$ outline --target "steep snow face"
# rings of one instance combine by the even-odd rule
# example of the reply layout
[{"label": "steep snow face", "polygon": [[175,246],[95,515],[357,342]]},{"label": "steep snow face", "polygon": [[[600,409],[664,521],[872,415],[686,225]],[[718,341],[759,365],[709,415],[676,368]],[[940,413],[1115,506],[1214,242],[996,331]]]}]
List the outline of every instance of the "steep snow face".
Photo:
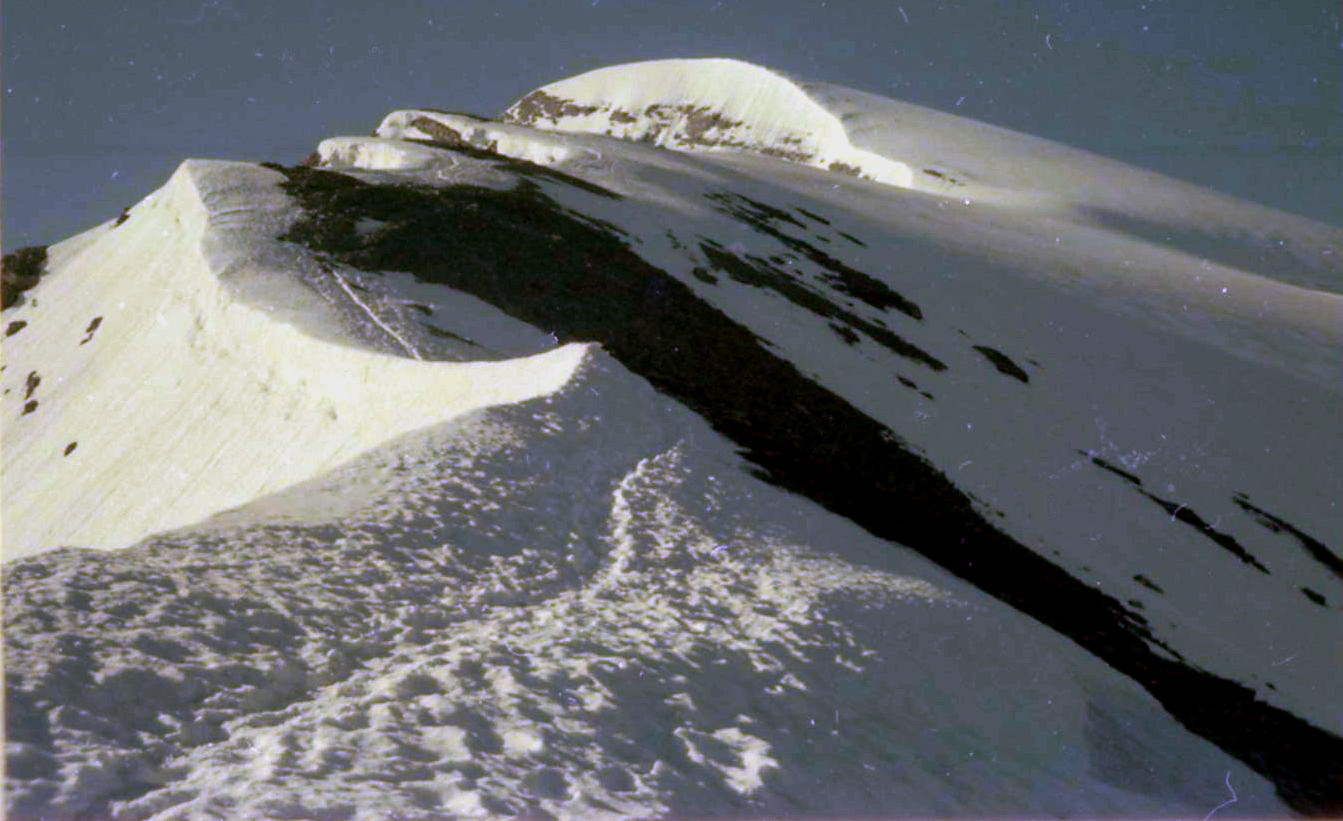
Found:
[{"label": "steep snow face", "polygon": [[798,84],[768,69],[731,59],[676,59],[644,62],[600,69],[541,87],[520,99],[505,112],[504,121],[544,129],[596,133],[678,150],[740,150],[840,172],[895,186],[910,187],[913,177],[904,162],[852,146],[841,120],[813,100]]},{"label": "steep snow face", "polygon": [[[292,207],[275,186],[280,174],[244,163],[187,161],[161,190],[133,208],[125,225],[107,224],[49,250],[48,272],[21,305],[5,313],[14,332],[5,342],[3,483],[5,555],[8,559],[64,545],[121,548],[150,534],[193,522],[323,471],[401,433],[488,406],[543,395],[563,385],[584,355],[579,345],[511,362],[430,362],[416,341],[398,330],[396,317],[381,312],[354,279],[272,241],[293,217]],[[371,338],[362,339],[342,329],[337,306],[363,318]],[[323,325],[323,339],[306,332],[285,318]],[[303,282],[305,272],[326,282],[326,294]]]}]

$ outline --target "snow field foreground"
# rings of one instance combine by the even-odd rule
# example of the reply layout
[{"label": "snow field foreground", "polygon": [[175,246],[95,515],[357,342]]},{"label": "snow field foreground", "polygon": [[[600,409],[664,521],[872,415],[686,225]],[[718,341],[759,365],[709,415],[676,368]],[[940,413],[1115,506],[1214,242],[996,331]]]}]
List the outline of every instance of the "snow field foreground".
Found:
[{"label": "snow field foreground", "polygon": [[[22,326],[5,341],[4,551],[9,559],[64,545],[119,549],[165,529],[182,526],[324,471],[387,439],[491,404],[518,401],[554,391],[565,383],[585,354],[581,344],[510,362],[457,363],[417,361],[386,324],[388,354],[369,349],[364,341],[342,334],[334,309],[298,284],[299,270],[260,270],[248,242],[262,246],[284,227],[264,219],[287,201],[273,188],[279,174],[248,164],[188,160],[163,188],[132,209],[125,224],[105,225],[50,250],[48,274],[9,318]],[[336,270],[327,270],[333,292],[358,309],[360,298]],[[305,312],[325,328],[322,340],[285,320]],[[273,309],[238,298],[248,288],[266,290]]]},{"label": "snow field foreground", "polygon": [[[10,709],[25,715],[8,749],[10,817],[87,813],[110,818],[321,817],[434,819],[550,814],[560,818],[861,813],[877,806],[917,815],[1201,812],[1218,801],[1229,770],[1248,814],[1276,814],[1271,786],[1206,742],[1173,728],[1139,688],[949,574],[739,470],[731,444],[600,353],[563,390],[549,397],[488,410],[393,441],[330,473],[188,529],[119,551],[53,550],[9,569]],[[374,494],[359,487],[368,474],[390,477]]]}]

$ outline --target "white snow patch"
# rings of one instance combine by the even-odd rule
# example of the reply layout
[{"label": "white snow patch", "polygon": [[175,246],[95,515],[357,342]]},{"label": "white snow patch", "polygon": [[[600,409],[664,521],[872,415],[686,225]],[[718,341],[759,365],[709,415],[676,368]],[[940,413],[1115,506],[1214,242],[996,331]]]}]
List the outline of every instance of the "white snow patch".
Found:
[{"label": "white snow patch", "polygon": [[770,744],[762,739],[746,733],[737,727],[729,727],[714,731],[713,737],[729,745],[739,758],[739,766],[720,764],[719,769],[723,772],[730,787],[741,794],[749,794],[763,787],[763,771],[768,768],[778,769],[779,762],[769,755]]}]

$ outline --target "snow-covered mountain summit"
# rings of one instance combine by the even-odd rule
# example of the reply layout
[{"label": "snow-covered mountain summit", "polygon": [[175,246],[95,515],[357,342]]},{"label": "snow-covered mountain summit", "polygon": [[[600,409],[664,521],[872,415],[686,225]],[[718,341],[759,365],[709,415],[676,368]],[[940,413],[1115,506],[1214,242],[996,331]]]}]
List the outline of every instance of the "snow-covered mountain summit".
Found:
[{"label": "snow-covered mountain summit", "polygon": [[1343,448],[1343,232],[1022,134],[728,60],[618,66],[543,87],[494,120],[424,108],[389,112],[373,136],[332,136],[301,166],[188,160],[158,193],[67,242],[6,256],[3,386],[8,808],[13,817],[397,816],[1202,814],[1237,795],[1219,814],[1325,813],[1343,809],[1343,691],[1336,675],[1343,599],[1343,481],[1327,455]]},{"label": "snow-covered mountain summit", "polygon": [[593,133],[679,150],[738,150],[776,158],[910,188],[914,178],[907,163],[854,147],[840,118],[813,99],[798,84],[768,69],[731,59],[702,59],[694,60],[663,60],[601,69],[542,87],[524,96],[504,113],[503,121],[540,129]]}]

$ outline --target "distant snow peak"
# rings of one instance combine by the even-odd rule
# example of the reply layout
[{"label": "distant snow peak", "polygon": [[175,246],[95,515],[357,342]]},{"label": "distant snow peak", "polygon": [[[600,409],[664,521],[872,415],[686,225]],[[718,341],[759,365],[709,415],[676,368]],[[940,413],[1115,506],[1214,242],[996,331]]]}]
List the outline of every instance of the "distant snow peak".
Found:
[{"label": "distant snow peak", "polygon": [[766,68],[731,59],[671,59],[627,64],[600,69],[544,86],[524,96],[504,113],[503,121],[548,130],[595,133],[681,151],[739,150],[829,170],[903,188],[912,187],[912,171],[905,163],[854,147],[839,117],[816,101],[800,85]]}]

